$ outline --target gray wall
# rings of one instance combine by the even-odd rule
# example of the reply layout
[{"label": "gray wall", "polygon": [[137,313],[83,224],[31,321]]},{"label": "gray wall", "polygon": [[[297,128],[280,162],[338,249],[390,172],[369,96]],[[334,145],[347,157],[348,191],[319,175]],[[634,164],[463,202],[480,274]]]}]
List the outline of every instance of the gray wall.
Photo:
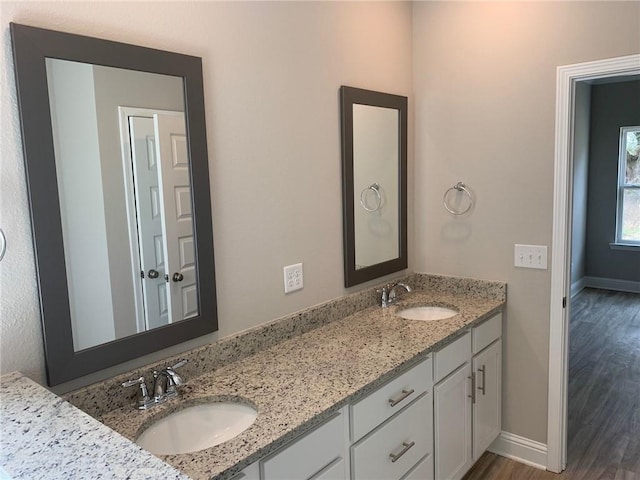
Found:
[{"label": "gray wall", "polygon": [[608,244],[615,241],[618,158],[620,127],[640,125],[640,81],[626,82],[592,86],[591,109],[589,184],[586,250],[586,275],[590,277],[640,282],[640,250],[632,251],[612,250]]},{"label": "gray wall", "polygon": [[586,243],[587,221],[587,203],[589,164],[589,137],[591,102],[591,86],[585,82],[577,82],[575,96],[574,139],[573,174],[572,230],[571,271],[572,294],[576,293],[583,287],[586,273]]}]

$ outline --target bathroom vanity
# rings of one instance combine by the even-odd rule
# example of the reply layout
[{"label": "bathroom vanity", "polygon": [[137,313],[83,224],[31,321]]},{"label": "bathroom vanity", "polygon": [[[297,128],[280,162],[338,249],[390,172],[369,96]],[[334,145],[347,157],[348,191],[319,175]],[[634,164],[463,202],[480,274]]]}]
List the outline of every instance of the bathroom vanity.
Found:
[{"label": "bathroom vanity", "polygon": [[[184,371],[185,384],[179,397],[144,412],[134,409],[129,391],[121,388],[119,384],[159,366],[129,373],[66,395],[67,399],[113,430],[113,438],[132,440],[127,444],[146,458],[150,455],[132,443],[150,425],[173,411],[201,403],[240,400],[250,404],[259,412],[254,424],[236,437],[217,446],[193,453],[159,456],[164,462],[192,479],[252,478],[257,479],[307,478],[339,479],[371,478],[373,468],[377,476],[398,479],[460,478],[500,431],[500,358],[501,312],[506,300],[506,284],[418,274],[404,280],[417,288],[397,303],[384,309],[376,304],[375,288],[354,294],[261,326],[210,347],[202,347],[182,356],[190,360]],[[396,315],[402,309],[424,305],[434,305],[456,309],[459,314],[443,320],[427,321],[407,320]],[[464,435],[461,451],[451,448],[445,435]],[[168,360],[161,365],[174,364],[177,358]],[[83,455],[84,448],[77,449],[77,456]],[[13,464],[5,465],[10,475]]]},{"label": "bathroom vanity", "polygon": [[501,344],[502,314],[498,314],[473,327],[452,343],[429,355],[417,365],[402,373],[361,400],[349,404],[324,424],[274,453],[247,468],[233,480],[273,480],[285,478],[328,479],[382,479],[413,480],[460,479],[498,436],[501,429]]}]

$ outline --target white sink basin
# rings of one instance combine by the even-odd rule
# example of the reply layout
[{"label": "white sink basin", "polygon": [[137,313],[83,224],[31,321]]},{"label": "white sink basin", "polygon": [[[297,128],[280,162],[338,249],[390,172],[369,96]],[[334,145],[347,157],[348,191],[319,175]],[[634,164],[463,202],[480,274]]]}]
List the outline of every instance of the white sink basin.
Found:
[{"label": "white sink basin", "polygon": [[450,318],[458,314],[457,311],[449,308],[436,306],[419,306],[421,307],[416,307],[405,309],[397,313],[402,318],[414,320],[429,321],[440,320]]},{"label": "white sink basin", "polygon": [[178,454],[194,452],[215,446],[233,438],[247,429],[253,424],[257,416],[257,411],[250,406],[244,404],[232,402],[217,402],[192,406],[175,412],[155,422],[149,427],[137,438],[136,443],[148,451],[159,455]]}]

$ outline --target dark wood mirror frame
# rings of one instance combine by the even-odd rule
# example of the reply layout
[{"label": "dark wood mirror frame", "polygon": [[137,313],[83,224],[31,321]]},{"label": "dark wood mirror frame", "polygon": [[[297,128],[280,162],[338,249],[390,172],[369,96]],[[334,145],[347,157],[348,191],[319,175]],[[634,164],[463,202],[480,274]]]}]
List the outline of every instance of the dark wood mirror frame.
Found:
[{"label": "dark wood mirror frame", "polygon": [[[201,58],[105,40],[10,23],[26,174],[29,195],[48,384],[53,386],[212,332],[218,329],[214,266],[213,237]],[[74,351],[58,191],[45,61],[47,57],[179,77],[183,79],[189,156],[191,164],[192,197],[194,224],[196,269],[198,281],[199,314],[192,318],[80,351]]]},{"label": "dark wood mirror frame", "polygon": [[[343,195],[343,230],[344,270],[345,286],[350,287],[389,274],[406,269],[408,265],[407,230],[407,109],[408,101],[407,97],[350,87],[343,85],[340,89],[341,116]],[[354,179],[353,137],[353,104],[369,105],[399,110],[398,133],[399,144],[398,159],[398,178],[399,206],[400,210],[398,215],[399,257],[390,260],[362,268],[356,270],[355,239]]]}]

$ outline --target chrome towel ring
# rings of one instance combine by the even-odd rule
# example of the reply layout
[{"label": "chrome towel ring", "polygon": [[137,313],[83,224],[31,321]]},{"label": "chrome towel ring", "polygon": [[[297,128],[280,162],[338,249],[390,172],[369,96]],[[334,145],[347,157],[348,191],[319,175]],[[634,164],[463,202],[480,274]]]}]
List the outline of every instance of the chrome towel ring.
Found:
[{"label": "chrome towel ring", "polygon": [[[380,210],[382,203],[382,197],[380,191],[380,187],[378,183],[373,183],[367,187],[362,190],[360,196],[360,203],[365,210],[369,212],[372,212]],[[373,191],[375,195],[376,199],[374,208],[369,208],[366,201],[366,195],[369,190]]]},{"label": "chrome towel ring", "polygon": [[1,262],[6,252],[6,239],[3,231],[0,228],[0,260]]},{"label": "chrome towel ring", "polygon": [[[464,183],[460,181],[455,185],[447,190],[446,191],[443,196],[443,204],[446,210],[450,213],[454,215],[462,215],[468,212],[472,207],[474,203],[473,197],[470,192],[466,187]],[[454,191],[461,192],[468,197],[468,206],[462,210],[452,207],[448,201],[448,196],[450,192]]]}]

